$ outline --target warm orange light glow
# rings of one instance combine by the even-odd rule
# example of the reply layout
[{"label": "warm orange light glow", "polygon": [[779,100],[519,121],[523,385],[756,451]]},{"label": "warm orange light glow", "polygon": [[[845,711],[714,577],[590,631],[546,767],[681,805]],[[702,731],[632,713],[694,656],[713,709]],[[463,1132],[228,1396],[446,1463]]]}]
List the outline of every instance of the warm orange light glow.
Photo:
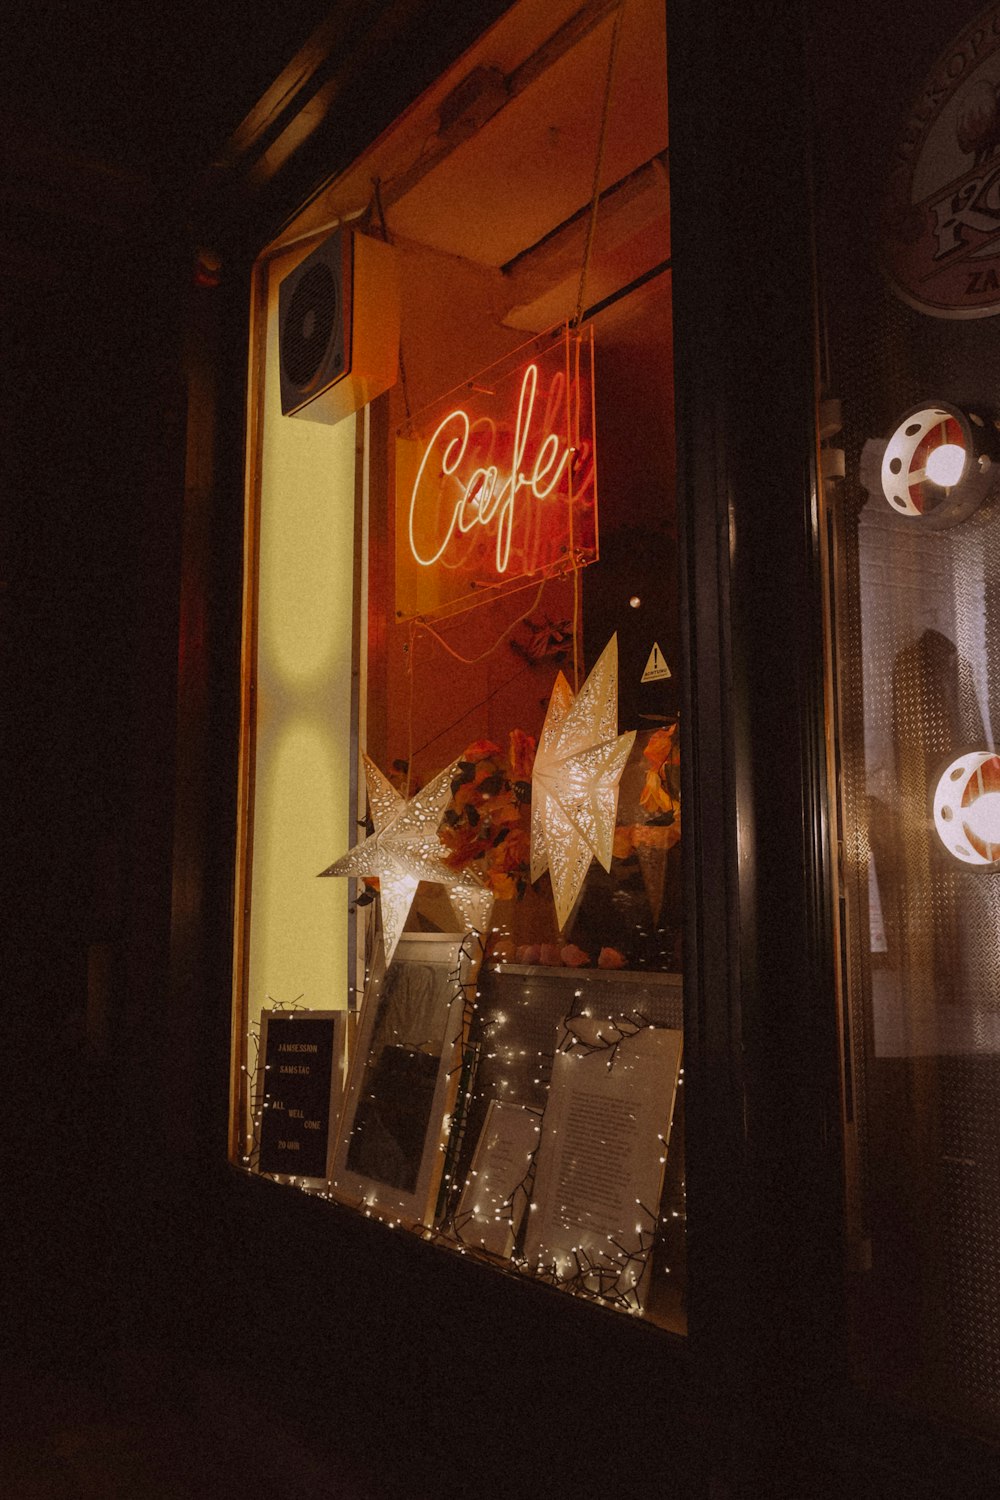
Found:
[{"label": "warm orange light glow", "polygon": [[[527,451],[538,383],[538,365],[533,363],[525,370],[519,394],[510,471],[502,485],[497,485],[501,474],[496,464],[476,468],[459,494],[437,549],[429,556],[422,555],[415,534],[414,518],[421,509],[428,462],[453,425],[455,433],[448,438],[440,458],[439,477],[451,477],[459,471],[468,449],[472,425],[468,413],[457,407],[442,420],[429,442],[419,466],[410,501],[409,514],[409,544],[414,560],[421,566],[430,566],[442,559],[456,530],[465,535],[476,525],[489,526],[496,519],[496,574],[504,575],[509,565],[516,502],[521,489],[528,489],[538,502],[549,496],[563,476],[573,450],[554,432],[548,432],[539,446],[530,478],[520,468]],[[432,509],[437,508],[437,492],[435,488]]]},{"label": "warm orange light glow", "polygon": [[944,847],[963,864],[978,866],[995,866],[1000,860],[1000,758],[993,751],[985,750],[968,753],[954,760],[941,774],[935,791],[933,813],[936,831]]},{"label": "warm orange light glow", "polygon": [[887,443],[881,467],[881,481],[884,494],[894,509],[904,515],[917,516],[933,510],[938,498],[926,489],[926,483],[948,489],[959,483],[966,468],[967,448],[959,417],[947,408],[934,406],[913,412],[901,421]]},{"label": "warm orange light glow", "polygon": [[926,475],[935,483],[943,487],[951,487],[958,483],[964,471],[966,459],[965,447],[948,441],[931,450],[927,457],[925,467]]},{"label": "warm orange light glow", "polygon": [[253,746],[253,841],[246,872],[246,905],[253,915],[246,931],[245,1025],[253,1028],[269,1003],[297,1001],[313,1009],[345,1007],[350,915],[348,887],[334,891],[312,878],[347,831],[347,798],[355,752],[351,736],[356,430],[353,416],[335,425],[288,420],[280,411],[278,287],[292,257],[273,260],[268,271],[267,340],[261,407],[263,450],[260,465],[260,506],[256,534],[255,629],[246,668],[254,683]]},{"label": "warm orange light glow", "polygon": [[528,352],[518,351],[465,387],[459,398],[437,404],[398,436],[396,459],[397,513],[397,614],[402,617],[477,602],[475,597],[547,571],[559,572],[591,562],[597,554],[591,341],[566,332],[559,340],[545,335]]}]

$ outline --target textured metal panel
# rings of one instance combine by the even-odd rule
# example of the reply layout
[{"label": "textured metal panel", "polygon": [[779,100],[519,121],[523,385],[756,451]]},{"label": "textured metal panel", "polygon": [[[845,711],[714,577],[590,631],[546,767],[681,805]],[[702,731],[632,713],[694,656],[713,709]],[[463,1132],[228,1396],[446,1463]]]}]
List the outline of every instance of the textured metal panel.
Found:
[{"label": "textured metal panel", "polygon": [[959,324],[926,318],[897,302],[879,278],[869,237],[858,234],[848,255],[821,243],[828,316],[831,389],[843,399],[847,479],[836,502],[840,573],[837,605],[841,686],[840,750],[845,831],[844,878],[852,938],[847,964],[862,1192],[859,1234],[871,1238],[871,1269],[861,1280],[858,1304],[864,1377],[903,1402],[996,1435],[1000,1423],[1000,873],[966,868],[944,850],[935,833],[931,811],[934,786],[945,765],[966,749],[993,749],[1000,726],[1000,500],[995,494],[964,524],[935,533],[894,512],[880,496],[869,497],[860,482],[860,453],[867,439],[887,436],[899,416],[921,400],[949,400],[996,417],[1000,367],[996,320]]}]

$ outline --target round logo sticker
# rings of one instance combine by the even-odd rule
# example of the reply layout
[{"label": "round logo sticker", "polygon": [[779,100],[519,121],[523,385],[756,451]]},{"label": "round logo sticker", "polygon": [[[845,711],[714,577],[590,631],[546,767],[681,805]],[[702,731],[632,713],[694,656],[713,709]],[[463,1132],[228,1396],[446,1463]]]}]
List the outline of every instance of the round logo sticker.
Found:
[{"label": "round logo sticker", "polygon": [[883,214],[882,241],[884,261],[895,290],[907,303],[925,313],[946,318],[975,318],[1000,313],[1000,4],[996,4],[965,29],[935,64],[911,108],[893,157]]}]

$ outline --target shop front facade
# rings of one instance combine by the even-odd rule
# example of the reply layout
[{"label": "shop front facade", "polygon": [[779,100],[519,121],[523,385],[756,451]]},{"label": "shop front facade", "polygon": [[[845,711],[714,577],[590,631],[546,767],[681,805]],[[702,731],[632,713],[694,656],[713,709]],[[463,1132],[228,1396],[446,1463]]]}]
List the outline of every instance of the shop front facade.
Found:
[{"label": "shop front facade", "polygon": [[375,1476],[389,1450],[415,1492],[524,1493],[542,1471],[586,1493],[768,1494],[949,1493],[975,1484],[1000,1433],[995,1245],[996,777],[992,729],[998,451],[992,378],[994,97],[1000,85],[1000,23],[992,12],[915,17],[905,36],[848,4],[826,19],[628,0],[623,6],[521,0],[455,35],[435,9],[420,19],[386,7],[387,36],[422,41],[387,116],[375,57],[359,58],[258,134],[238,213],[216,184],[204,201],[224,249],[225,285],[203,322],[202,395],[188,469],[214,454],[213,476],[189,492],[182,619],[209,621],[183,659],[178,867],[192,875],[175,926],[175,974],[192,953],[211,979],[215,1037],[231,1022],[226,1153],[217,1048],[208,1088],[229,1287],[226,1337],[262,1354],[274,1403],[368,1433]]}]

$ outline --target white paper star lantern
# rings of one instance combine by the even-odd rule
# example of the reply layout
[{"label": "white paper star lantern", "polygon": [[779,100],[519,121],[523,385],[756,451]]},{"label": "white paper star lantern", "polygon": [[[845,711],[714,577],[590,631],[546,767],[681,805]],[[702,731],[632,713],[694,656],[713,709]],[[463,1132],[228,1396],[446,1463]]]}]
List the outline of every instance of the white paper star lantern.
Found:
[{"label": "white paper star lantern", "polygon": [[533,882],[549,868],[559,926],[562,930],[577,900],[592,858],[596,857],[607,871],[610,867],[620,779],[637,732],[617,733],[618,652],[616,635],[612,637],[576,698],[562,672],[556,678],[535,758],[532,779],[531,874]]},{"label": "white paper star lantern", "polygon": [[454,869],[446,865],[437,832],[457,771],[457,762],[445,769],[409,801],[403,798],[365,753],[363,759],[374,833],[322,872],[322,876],[378,877],[386,968],[390,965],[420,880],[440,883],[449,889],[449,898],[464,927],[485,931],[492,910],[493,894],[472,872]]}]

